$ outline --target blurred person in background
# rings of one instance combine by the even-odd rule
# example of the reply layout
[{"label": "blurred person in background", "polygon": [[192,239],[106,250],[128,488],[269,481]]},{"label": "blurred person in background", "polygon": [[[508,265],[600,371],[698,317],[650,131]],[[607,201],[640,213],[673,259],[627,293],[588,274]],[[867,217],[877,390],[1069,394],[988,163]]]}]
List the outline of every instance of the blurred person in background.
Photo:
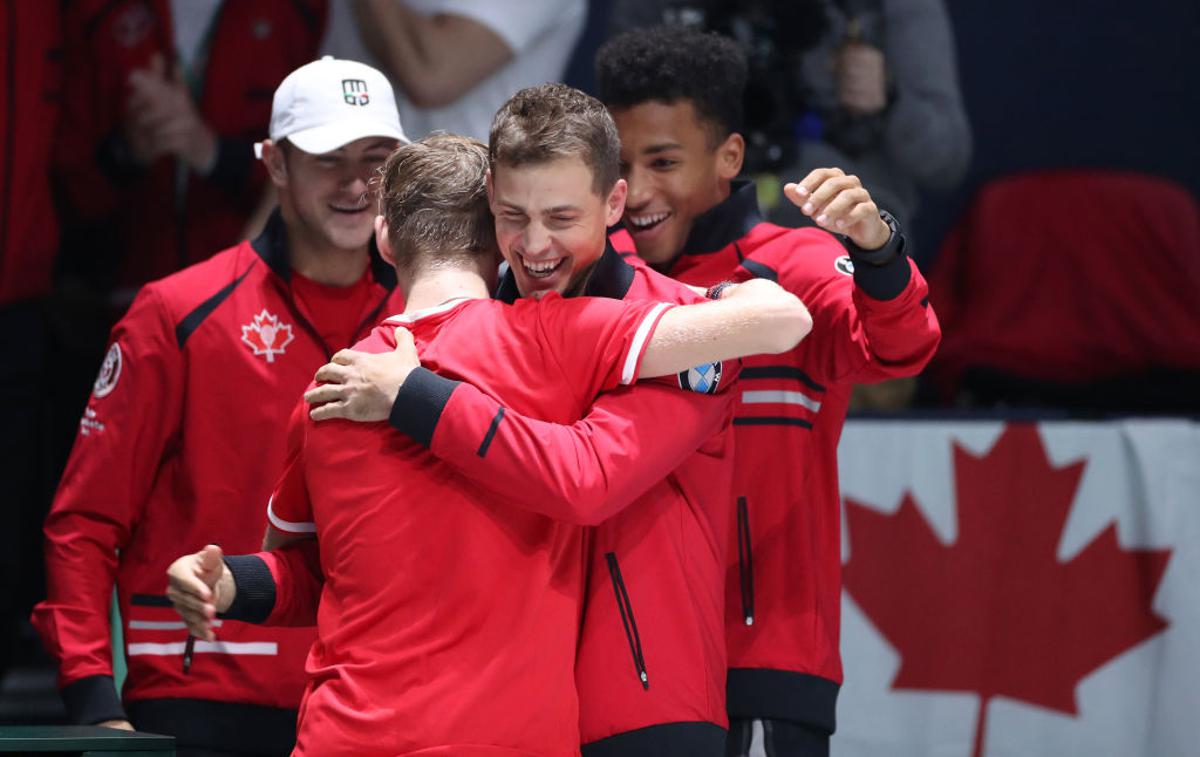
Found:
[{"label": "blurred person in background", "polygon": [[837,449],[853,383],[916,375],[932,357],[940,338],[939,324],[928,304],[926,281],[908,256],[899,221],[879,207],[861,180],[836,168],[816,169],[784,189],[787,197],[817,228],[785,229],[762,219],[753,182],[735,180],[743,166],[742,107],[748,68],[742,49],[729,38],[675,25],[633,30],[606,43],[596,57],[599,96],[611,112],[620,134],[622,173],[629,186],[622,231],[614,235],[614,244],[682,282],[695,285],[760,278],[776,281],[807,304],[815,325],[806,340],[787,354],[745,358],[734,415],[736,531],[725,546],[725,636],[728,648],[728,755],[748,755],[756,729],[769,755],[827,756],[842,673],[839,651],[841,541]]},{"label": "blurred person in background", "polygon": [[324,0],[80,0],[65,5],[66,45],[63,124],[55,155],[57,186],[64,206],[64,253],[93,286],[117,288],[116,302],[122,308],[141,284],[180,269],[255,233],[249,221],[262,204],[268,177],[254,159],[252,144],[264,134],[270,117],[272,92],[289,72],[314,58],[325,26]]},{"label": "blurred person in background", "polygon": [[[141,289],[125,317],[116,325],[51,511],[45,523],[48,593],[33,613],[33,623],[59,666],[59,686],[71,722],[174,734],[181,754],[286,754],[292,747],[312,630],[263,629],[227,621],[219,643],[196,642],[194,666],[184,657],[186,633],[164,597],[164,571],[180,550],[217,540],[234,551],[253,551],[267,523],[262,507],[284,462],[286,419],[318,366],[365,334],[381,318],[402,309],[393,271],[370,245],[375,212],[368,183],[403,136],[388,80],[379,72],[359,63],[326,59],[303,66],[283,81],[275,95],[268,140],[262,144],[262,158],[280,201],[261,235]],[[121,696],[114,687],[108,608],[115,584],[129,668]]]},{"label": "blurred person in background", "polygon": [[[750,69],[746,98],[747,173],[802,176],[816,167],[835,165],[863,179],[879,202],[910,229],[921,189],[949,190],[963,178],[971,158],[971,135],[958,85],[952,29],[942,0],[754,0],[736,3],[726,0],[616,0],[612,21],[612,32],[664,22],[718,31],[737,40],[745,48]],[[810,225],[806,216],[775,193],[764,193],[773,221],[787,226]]]},{"label": "blurred person in background", "polygon": [[386,72],[396,89],[401,116],[410,135],[416,138],[438,129],[487,141],[493,115],[510,96],[524,87],[561,79],[587,14],[586,0],[517,0],[505,3],[488,0],[346,0],[331,4],[328,32],[321,50],[337,57],[363,61]]},{"label": "blurred person in background", "polygon": [[22,657],[23,647],[18,646],[17,633],[33,602],[43,592],[37,532],[45,512],[48,459],[45,453],[43,386],[46,359],[45,300],[51,288],[52,272],[58,244],[58,227],[48,176],[60,103],[61,71],[61,23],[59,3],[6,0],[0,7],[0,80],[7,84],[0,91],[0,107],[6,115],[0,121],[0,292],[0,349],[7,358],[0,362],[0,390],[5,397],[21,398],[7,407],[0,437],[0,479],[5,482],[8,517],[0,553],[0,679]]}]

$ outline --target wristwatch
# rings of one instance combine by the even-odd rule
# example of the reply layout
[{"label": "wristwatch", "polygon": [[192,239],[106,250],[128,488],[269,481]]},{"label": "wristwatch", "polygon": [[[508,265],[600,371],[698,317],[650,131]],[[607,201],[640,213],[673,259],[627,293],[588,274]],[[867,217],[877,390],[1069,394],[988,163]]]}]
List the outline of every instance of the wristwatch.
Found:
[{"label": "wristwatch", "polygon": [[886,223],[890,230],[890,236],[887,242],[880,248],[873,250],[866,250],[858,246],[848,237],[843,237],[843,245],[847,250],[856,264],[863,263],[882,267],[897,257],[904,254],[905,240],[903,235],[894,216],[887,211],[880,209],[879,214],[881,219]]}]

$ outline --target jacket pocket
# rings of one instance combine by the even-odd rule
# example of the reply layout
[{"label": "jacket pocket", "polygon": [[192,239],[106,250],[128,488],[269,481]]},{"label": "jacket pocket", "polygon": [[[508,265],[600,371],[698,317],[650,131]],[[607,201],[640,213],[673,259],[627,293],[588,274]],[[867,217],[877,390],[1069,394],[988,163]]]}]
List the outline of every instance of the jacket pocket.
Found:
[{"label": "jacket pocket", "polygon": [[644,656],[631,602],[620,569],[617,558],[614,552],[606,552],[605,557],[624,629],[632,656],[636,673],[644,689],[648,691],[649,685]]},{"label": "jacket pocket", "polygon": [[754,603],[753,560],[747,498],[743,496],[737,499],[737,524],[740,591],[742,603],[743,618],[746,626],[753,626],[755,617]]}]

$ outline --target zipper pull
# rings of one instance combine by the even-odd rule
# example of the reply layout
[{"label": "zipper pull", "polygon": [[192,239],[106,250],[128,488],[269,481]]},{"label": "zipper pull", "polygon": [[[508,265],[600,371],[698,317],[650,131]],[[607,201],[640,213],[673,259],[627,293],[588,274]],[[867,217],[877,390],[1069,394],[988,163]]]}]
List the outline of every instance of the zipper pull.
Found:
[{"label": "zipper pull", "polygon": [[754,626],[754,614],[747,614],[744,618],[744,622],[746,626]]},{"label": "zipper pull", "polygon": [[649,690],[648,677],[647,673],[644,669],[639,672],[639,677],[643,686],[644,690]]}]

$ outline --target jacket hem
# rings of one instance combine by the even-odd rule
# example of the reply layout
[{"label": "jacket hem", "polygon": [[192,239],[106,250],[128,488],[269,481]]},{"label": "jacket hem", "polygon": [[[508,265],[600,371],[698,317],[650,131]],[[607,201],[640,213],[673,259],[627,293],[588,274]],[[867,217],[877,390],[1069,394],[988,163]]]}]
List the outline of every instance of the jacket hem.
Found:
[{"label": "jacket hem", "polygon": [[709,722],[678,722],[655,725],[628,731],[585,744],[581,747],[582,757],[669,757],[692,757],[696,755],[710,755],[714,757],[724,755],[726,729]]},{"label": "jacket hem", "polygon": [[757,668],[730,668],[727,679],[727,708],[730,717],[740,719],[765,719],[784,720],[804,724],[833,733],[836,728],[836,701],[841,686],[834,681],[810,674],[784,670]]}]

